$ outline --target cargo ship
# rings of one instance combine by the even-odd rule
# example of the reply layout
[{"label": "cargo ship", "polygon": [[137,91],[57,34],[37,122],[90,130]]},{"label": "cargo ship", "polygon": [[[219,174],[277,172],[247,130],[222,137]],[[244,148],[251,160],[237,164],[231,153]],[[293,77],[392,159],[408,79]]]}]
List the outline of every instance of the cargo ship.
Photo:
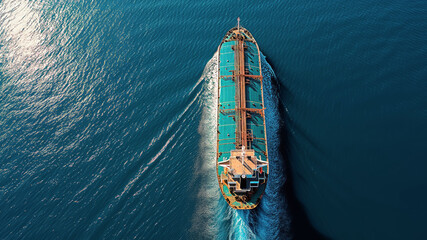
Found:
[{"label": "cargo ship", "polygon": [[216,164],[217,176],[221,192],[227,203],[234,209],[254,209],[260,202],[266,187],[269,170],[265,118],[265,111],[263,93],[263,80],[261,68],[260,53],[258,45],[251,33],[246,29],[240,26],[240,19],[238,18],[237,27],[230,29],[222,40],[218,48],[218,96],[217,131],[217,159]]}]

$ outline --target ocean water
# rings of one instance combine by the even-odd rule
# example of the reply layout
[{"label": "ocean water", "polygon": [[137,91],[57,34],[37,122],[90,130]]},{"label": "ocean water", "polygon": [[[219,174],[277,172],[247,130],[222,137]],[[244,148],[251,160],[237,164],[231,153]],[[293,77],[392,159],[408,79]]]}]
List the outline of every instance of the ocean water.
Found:
[{"label": "ocean water", "polygon": [[[0,239],[301,239],[305,230],[312,229],[319,236],[335,239],[419,239],[427,234],[425,226],[427,176],[427,3],[423,1],[290,1],[275,2],[215,1],[148,1],[106,0],[78,1],[2,0],[0,8]],[[271,174],[262,204],[254,211],[232,211],[220,195],[214,170],[215,124],[216,50],[226,31],[235,25],[237,16],[257,40],[263,55],[263,68]]]}]

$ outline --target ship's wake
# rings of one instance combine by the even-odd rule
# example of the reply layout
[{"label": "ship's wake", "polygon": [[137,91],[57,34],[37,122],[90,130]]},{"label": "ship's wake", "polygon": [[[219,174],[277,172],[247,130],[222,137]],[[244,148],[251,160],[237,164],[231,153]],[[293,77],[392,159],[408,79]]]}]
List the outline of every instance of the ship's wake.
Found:
[{"label": "ship's wake", "polygon": [[283,160],[279,152],[279,135],[280,123],[278,91],[275,85],[276,77],[274,72],[263,55],[261,55],[264,95],[266,123],[270,169],[267,187],[260,205],[255,210],[237,210],[230,208],[221,195],[217,181],[215,165],[216,147],[216,130],[218,73],[217,66],[218,55],[216,52],[204,69],[201,79],[204,84],[204,91],[201,98],[203,109],[202,117],[199,127],[201,138],[199,145],[199,158],[196,163],[195,169],[197,173],[193,182],[198,184],[197,205],[193,219],[191,233],[195,238],[220,239],[276,239],[285,237],[289,238],[289,228],[290,222],[286,210],[286,201],[280,193],[286,179],[283,173]]}]

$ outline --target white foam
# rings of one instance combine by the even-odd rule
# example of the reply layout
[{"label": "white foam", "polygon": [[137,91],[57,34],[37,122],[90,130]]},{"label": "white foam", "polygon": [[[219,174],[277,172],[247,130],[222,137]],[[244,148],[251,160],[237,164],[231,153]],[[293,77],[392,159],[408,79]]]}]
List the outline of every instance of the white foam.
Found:
[{"label": "white foam", "polygon": [[218,200],[220,196],[215,170],[216,166],[215,162],[216,160],[216,127],[217,103],[218,73],[217,69],[218,63],[218,55],[216,52],[206,66],[199,81],[203,81],[203,85],[204,91],[202,95],[202,104],[203,108],[202,117],[198,129],[201,139],[199,146],[199,159],[197,159],[195,169],[195,183],[199,188],[197,195],[196,211],[192,220],[192,227],[189,231],[196,233],[202,233],[208,240],[218,235],[219,230],[215,218],[218,207]]}]

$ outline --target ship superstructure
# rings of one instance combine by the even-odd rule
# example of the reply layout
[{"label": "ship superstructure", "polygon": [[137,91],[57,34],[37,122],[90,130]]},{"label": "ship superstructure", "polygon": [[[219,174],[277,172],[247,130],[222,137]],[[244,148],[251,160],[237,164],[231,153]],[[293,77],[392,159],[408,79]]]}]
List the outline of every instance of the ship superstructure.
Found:
[{"label": "ship superstructure", "polygon": [[250,32],[241,26],[238,18],[238,26],[231,29],[227,32],[218,49],[219,56],[218,61],[218,105],[217,128],[217,175],[221,191],[228,204],[235,209],[253,209],[258,205],[265,190],[269,170],[268,161],[267,144],[264,108],[260,54],[258,45]]}]

